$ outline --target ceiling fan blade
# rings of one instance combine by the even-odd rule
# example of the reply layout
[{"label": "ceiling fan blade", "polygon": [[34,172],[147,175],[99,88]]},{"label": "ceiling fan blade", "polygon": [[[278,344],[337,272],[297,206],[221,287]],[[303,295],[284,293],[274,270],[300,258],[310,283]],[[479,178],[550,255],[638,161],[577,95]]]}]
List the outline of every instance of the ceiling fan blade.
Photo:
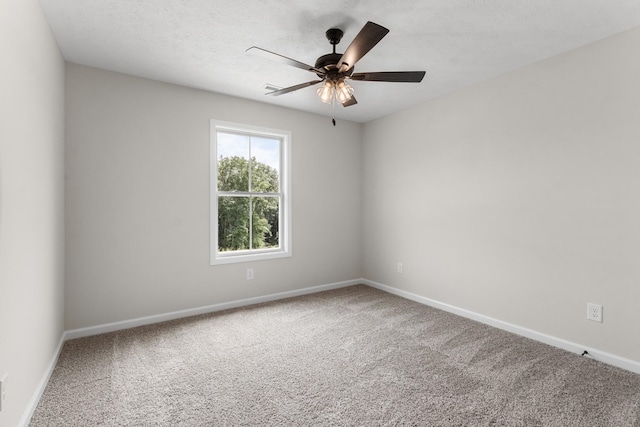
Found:
[{"label": "ceiling fan blade", "polygon": [[394,82],[411,82],[418,83],[422,81],[426,73],[425,71],[402,71],[398,72],[375,72],[355,73],[349,77],[354,80],[369,81]]},{"label": "ceiling fan blade", "polygon": [[369,21],[365,25],[355,37],[342,56],[337,66],[341,72],[344,72],[351,68],[383,38],[389,31],[388,29],[379,25]]},{"label": "ceiling fan blade", "polygon": [[260,48],[261,47],[252,46],[245,51],[247,52],[253,49],[273,55],[277,57],[281,62],[286,64],[292,66],[311,72],[325,74],[327,70],[319,69],[315,67],[301,62],[273,52]]},{"label": "ceiling fan blade", "polygon": [[317,84],[322,82],[324,80],[314,80],[316,81],[312,81],[285,88],[270,92],[266,93],[266,95],[278,96],[281,95],[301,89]]},{"label": "ceiling fan blade", "polygon": [[357,101],[355,97],[356,96],[352,96],[352,97],[343,103],[342,102],[343,107],[346,107],[357,104]]}]

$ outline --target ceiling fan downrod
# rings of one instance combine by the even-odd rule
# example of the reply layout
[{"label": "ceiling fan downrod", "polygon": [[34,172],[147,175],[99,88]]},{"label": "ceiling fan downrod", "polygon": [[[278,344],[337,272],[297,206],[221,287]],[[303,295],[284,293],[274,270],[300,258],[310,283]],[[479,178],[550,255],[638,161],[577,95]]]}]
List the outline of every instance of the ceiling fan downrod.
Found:
[{"label": "ceiling fan downrod", "polygon": [[332,28],[328,30],[327,30],[325,34],[330,43],[333,47],[333,54],[337,53],[336,52],[336,45],[339,44],[344,34],[343,31],[337,28]]}]

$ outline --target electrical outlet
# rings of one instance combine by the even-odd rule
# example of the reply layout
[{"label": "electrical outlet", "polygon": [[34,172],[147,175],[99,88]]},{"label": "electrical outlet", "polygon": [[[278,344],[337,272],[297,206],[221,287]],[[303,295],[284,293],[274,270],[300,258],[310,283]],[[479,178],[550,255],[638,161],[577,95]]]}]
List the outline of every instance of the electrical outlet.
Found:
[{"label": "electrical outlet", "polygon": [[397,273],[402,274],[403,272],[403,264],[400,262],[398,262],[397,265]]},{"label": "electrical outlet", "polygon": [[592,303],[588,303],[587,306],[587,319],[593,321],[602,323],[603,321],[603,317],[602,312],[603,308],[602,305]]},{"label": "electrical outlet", "polygon": [[253,268],[247,268],[246,271],[246,279],[248,280],[252,280],[254,277],[254,272]]},{"label": "electrical outlet", "polygon": [[5,374],[0,375],[0,412],[2,411],[4,406],[4,402],[6,398],[6,385],[7,373],[3,373]]}]

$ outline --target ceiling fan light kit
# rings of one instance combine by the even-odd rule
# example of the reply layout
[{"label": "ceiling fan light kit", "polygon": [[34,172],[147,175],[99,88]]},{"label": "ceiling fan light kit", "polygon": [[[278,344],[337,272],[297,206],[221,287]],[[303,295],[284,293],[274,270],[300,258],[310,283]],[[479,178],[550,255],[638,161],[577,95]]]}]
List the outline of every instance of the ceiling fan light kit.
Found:
[{"label": "ceiling fan light kit", "polygon": [[325,80],[323,85],[317,89],[317,93],[323,103],[331,103],[335,100],[344,105],[348,101],[352,99],[354,91],[353,87],[352,87],[342,79],[337,81]]},{"label": "ceiling fan light kit", "polygon": [[329,42],[333,47],[333,52],[319,57],[313,66],[301,62],[273,52],[254,46],[246,50],[256,49],[267,53],[287,64],[316,74],[320,79],[268,92],[267,95],[278,96],[317,84],[324,83],[316,91],[322,102],[329,103],[339,102],[345,107],[357,104],[353,87],[345,81],[350,80],[388,82],[417,83],[422,81],[426,71],[406,71],[354,73],[355,64],[367,53],[390,31],[386,28],[372,22],[367,22],[347,48],[343,54],[336,53],[336,46],[341,40],[344,34],[342,30],[335,28],[327,30],[325,34]]}]

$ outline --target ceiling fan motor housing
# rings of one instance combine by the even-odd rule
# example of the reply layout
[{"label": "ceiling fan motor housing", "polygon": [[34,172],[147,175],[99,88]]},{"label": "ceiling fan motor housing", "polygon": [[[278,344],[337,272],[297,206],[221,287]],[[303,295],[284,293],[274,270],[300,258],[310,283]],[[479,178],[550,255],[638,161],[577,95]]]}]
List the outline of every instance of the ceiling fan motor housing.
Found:
[{"label": "ceiling fan motor housing", "polygon": [[[333,52],[322,56],[317,59],[315,63],[315,68],[328,70],[327,71],[326,77],[331,79],[332,75],[335,75],[336,79],[340,76],[350,76],[354,70],[354,66],[344,72],[339,72],[337,65],[342,57],[342,53],[337,53]],[[323,74],[315,73],[321,78],[325,77]]]}]

